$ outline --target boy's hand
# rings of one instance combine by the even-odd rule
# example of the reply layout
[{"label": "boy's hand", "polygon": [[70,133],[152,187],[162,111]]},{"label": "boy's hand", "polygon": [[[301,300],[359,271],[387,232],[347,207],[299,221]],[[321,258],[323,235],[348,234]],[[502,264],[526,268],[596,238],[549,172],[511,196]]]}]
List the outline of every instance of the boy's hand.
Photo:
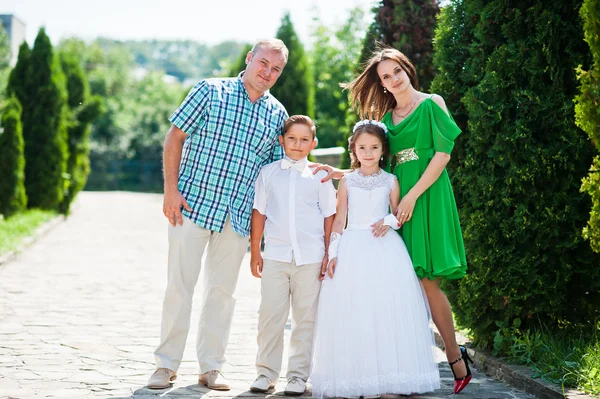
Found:
[{"label": "boy's hand", "polygon": [[376,223],[371,225],[373,234],[376,238],[385,236],[387,233],[390,227],[389,226],[382,224],[384,223],[384,219],[383,218],[377,222]]},{"label": "boy's hand", "polygon": [[328,254],[326,253],[322,261],[322,265],[320,273],[318,280],[321,281],[323,281],[327,272],[328,258]]},{"label": "boy's hand", "polygon": [[336,268],[337,262],[337,257],[331,260],[328,265],[328,274],[331,279],[332,277],[333,279]]},{"label": "boy's hand", "polygon": [[257,278],[261,278],[262,274],[263,264],[263,260],[262,256],[259,251],[257,254],[251,253],[250,266],[251,272],[253,276]]}]

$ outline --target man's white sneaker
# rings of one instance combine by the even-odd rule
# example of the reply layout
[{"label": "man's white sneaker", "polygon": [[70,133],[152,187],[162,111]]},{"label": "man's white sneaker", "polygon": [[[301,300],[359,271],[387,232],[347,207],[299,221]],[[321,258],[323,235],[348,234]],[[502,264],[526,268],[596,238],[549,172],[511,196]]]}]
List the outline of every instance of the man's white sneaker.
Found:
[{"label": "man's white sneaker", "polygon": [[265,393],[275,387],[275,383],[272,381],[266,376],[261,374],[255,380],[251,385],[250,387],[250,391],[253,392],[261,393]]},{"label": "man's white sneaker", "polygon": [[294,396],[298,396],[304,394],[306,387],[306,382],[302,379],[298,377],[291,377],[288,381],[284,391],[284,395]]},{"label": "man's white sneaker", "polygon": [[150,389],[164,389],[170,387],[171,381],[174,381],[176,378],[176,372],[172,370],[165,368],[158,368],[152,375],[149,380],[147,387]]},{"label": "man's white sneaker", "polygon": [[200,375],[198,380],[199,384],[204,385],[211,389],[216,390],[226,391],[230,390],[230,386],[228,382],[219,370],[212,370]]}]

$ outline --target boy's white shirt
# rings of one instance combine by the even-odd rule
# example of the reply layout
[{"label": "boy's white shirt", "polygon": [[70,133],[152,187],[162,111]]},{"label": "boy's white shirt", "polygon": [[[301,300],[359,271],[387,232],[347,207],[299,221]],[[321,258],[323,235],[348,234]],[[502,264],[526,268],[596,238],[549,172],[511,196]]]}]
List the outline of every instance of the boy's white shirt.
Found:
[{"label": "boy's white shirt", "polygon": [[[265,248],[263,258],[283,262],[291,262],[295,260],[296,265],[300,265],[321,262],[325,254],[324,235],[324,219],[336,213],[336,192],[331,180],[324,183],[320,181],[326,176],[326,172],[321,171],[314,175],[306,158],[298,161],[294,161],[287,157],[267,165],[262,168],[255,185],[254,209],[266,216],[264,236],[265,240]],[[286,170],[281,167],[285,159],[286,161]],[[296,168],[299,163],[303,168]],[[291,162],[293,166],[289,167]]]}]

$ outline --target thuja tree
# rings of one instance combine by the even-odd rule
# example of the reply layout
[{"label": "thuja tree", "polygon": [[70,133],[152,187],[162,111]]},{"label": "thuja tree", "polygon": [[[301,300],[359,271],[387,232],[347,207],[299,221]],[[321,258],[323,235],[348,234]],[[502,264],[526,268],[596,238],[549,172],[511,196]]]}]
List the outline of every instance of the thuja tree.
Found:
[{"label": "thuja tree", "polygon": [[421,89],[427,91],[435,74],[433,62],[433,49],[432,45],[436,23],[436,18],[439,12],[438,0],[382,0],[376,16],[380,29],[383,42],[399,50],[409,58],[416,68]]},{"label": "thuja tree", "polygon": [[[66,176],[66,163],[68,157],[66,119],[66,104],[67,96],[64,77],[59,60],[48,37],[42,27],[35,40],[34,45],[29,56],[24,76],[17,78],[9,77],[9,85],[14,83],[18,86],[13,89],[17,95],[24,108],[22,119],[25,145],[25,184],[29,208],[58,209],[63,199],[67,183]],[[19,89],[18,85],[25,85],[24,91]]]},{"label": "thuja tree", "polygon": [[[463,84],[465,110],[468,126],[463,158],[453,177],[462,191],[460,209],[469,266],[469,274],[457,284],[446,287],[460,323],[471,328],[477,343],[501,351],[506,350],[506,339],[517,329],[527,329],[541,323],[551,328],[573,325],[584,326],[597,317],[600,303],[600,256],[593,253],[580,234],[591,208],[589,197],[579,192],[582,177],[586,175],[593,156],[592,148],[584,132],[574,124],[573,100],[578,91],[575,69],[579,64],[590,65],[589,49],[583,39],[582,23],[577,13],[582,1],[567,0],[511,2],[507,0],[483,1],[456,0],[450,5],[461,10],[461,18],[449,18],[452,30],[470,29],[473,43],[465,48],[459,41],[458,48],[468,49],[471,59],[468,71],[472,76],[463,76],[455,84],[458,90]],[[453,82],[445,82],[448,91]]]},{"label": "thuja tree", "polygon": [[280,26],[277,32],[276,37],[285,43],[289,51],[289,56],[287,64],[277,82],[270,91],[285,107],[289,115],[300,114],[307,115],[314,118],[314,89],[312,73],[309,68],[309,63],[304,48],[295,31],[288,12],[283,18]]},{"label": "thuja tree", "polygon": [[246,66],[246,58],[249,51],[251,51],[252,47],[251,45],[245,45],[238,57],[228,69],[227,77],[236,77],[241,71],[245,70]]},{"label": "thuja tree", "polygon": [[[587,71],[579,68],[580,88],[581,92],[576,99],[576,122],[589,136],[596,149],[600,149],[600,39],[599,35],[600,29],[600,0],[584,0],[580,14],[584,23],[585,39],[589,46],[593,57],[593,67]],[[598,154],[594,159],[588,176],[584,179],[581,190],[590,194],[592,201],[592,207],[587,225],[584,229],[584,236],[589,239],[592,249],[596,252],[600,252],[600,158]]]},{"label": "thuja tree", "polygon": [[68,159],[67,164],[68,186],[60,207],[61,213],[68,214],[71,204],[79,191],[85,186],[90,170],[90,161],[89,157],[91,124],[101,113],[102,99],[97,96],[90,96],[89,83],[79,60],[75,54],[67,51],[61,51],[60,56],[61,66],[66,78],[68,97],[69,119],[67,134],[68,134]]},{"label": "thuja tree", "polygon": [[5,217],[9,217],[15,213],[26,208],[27,200],[24,183],[25,162],[24,153],[24,144],[22,135],[21,116],[22,110],[18,100],[13,94],[7,101],[1,112],[0,154],[0,186],[0,213]]}]

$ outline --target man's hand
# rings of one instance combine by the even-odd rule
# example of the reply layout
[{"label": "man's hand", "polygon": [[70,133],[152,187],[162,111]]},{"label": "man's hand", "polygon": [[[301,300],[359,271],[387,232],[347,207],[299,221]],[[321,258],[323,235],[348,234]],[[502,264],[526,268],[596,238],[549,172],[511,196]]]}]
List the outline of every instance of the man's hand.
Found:
[{"label": "man's hand", "polygon": [[192,211],[192,209],[189,205],[185,199],[177,189],[169,190],[165,192],[163,203],[163,213],[167,218],[171,224],[174,228],[177,224],[182,225],[183,221],[181,210],[182,207],[189,211]]},{"label": "man's hand", "polygon": [[262,254],[261,256],[260,252],[256,253],[252,252],[251,254],[250,265],[251,272],[253,276],[257,278],[261,278],[262,276],[263,262]]},{"label": "man's hand", "polygon": [[328,265],[328,274],[331,279],[332,277],[333,279],[337,264],[337,257],[331,260]]}]

